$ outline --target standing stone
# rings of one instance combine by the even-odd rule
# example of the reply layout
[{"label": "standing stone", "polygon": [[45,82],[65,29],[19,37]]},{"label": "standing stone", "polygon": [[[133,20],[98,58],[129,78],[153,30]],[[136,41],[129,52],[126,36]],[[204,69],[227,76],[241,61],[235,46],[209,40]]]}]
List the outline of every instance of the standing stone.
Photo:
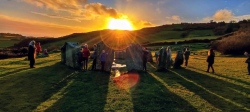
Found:
[{"label": "standing stone", "polygon": [[142,60],[143,54],[143,50],[141,45],[137,44],[132,44],[126,48],[126,66],[128,71],[136,70],[141,71],[143,70],[143,58]]},{"label": "standing stone", "polygon": [[110,72],[111,70],[112,65],[114,58],[114,50],[113,50],[107,46],[102,42],[101,42],[97,44],[97,58],[98,56],[97,61],[97,69],[101,70],[101,66],[100,57],[103,49],[104,51],[105,49],[106,54],[107,52],[108,54],[105,65],[104,70],[105,71],[106,71]]},{"label": "standing stone", "polygon": [[158,63],[157,70],[162,71],[160,70],[165,70],[166,68],[166,59],[167,57],[166,48],[164,47],[160,49],[159,54]]}]

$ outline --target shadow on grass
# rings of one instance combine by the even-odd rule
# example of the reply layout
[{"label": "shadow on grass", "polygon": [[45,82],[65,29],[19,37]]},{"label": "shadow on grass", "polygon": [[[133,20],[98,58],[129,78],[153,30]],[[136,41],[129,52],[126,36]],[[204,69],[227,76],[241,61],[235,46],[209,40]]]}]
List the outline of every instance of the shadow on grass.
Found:
[{"label": "shadow on grass", "polygon": [[51,112],[58,111],[67,112],[78,111],[95,112],[93,111],[99,112],[103,111],[106,103],[107,94],[108,90],[108,86],[110,75],[111,74],[92,71],[88,71],[86,72],[80,72],[74,79],[74,80],[71,85],[66,88],[63,97],[57,101],[54,105],[49,108],[45,111],[53,111]]},{"label": "shadow on grass", "polygon": [[[216,76],[228,79],[242,83],[248,85],[250,85],[250,83],[242,80],[240,79],[238,79],[226,76],[221,74],[215,73],[212,75],[216,75]],[[196,70],[203,71],[204,73],[205,70],[200,69],[193,67],[188,67]]]},{"label": "shadow on grass", "polygon": [[0,111],[30,111],[34,109],[43,102],[50,98],[51,96],[57,92],[66,85],[72,76],[68,77],[74,73],[76,72],[68,69],[67,70],[65,66],[60,64],[61,63],[56,63],[53,65],[32,69],[31,70],[19,73],[11,77],[7,77],[3,79],[0,80],[0,89],[1,87],[0,96]]},{"label": "shadow on grass", "polygon": [[[248,93],[250,93],[250,90],[240,86],[213,77],[185,69],[180,69],[176,70],[172,70],[170,71],[176,75],[174,75],[158,76],[164,79],[164,77],[168,77],[170,79],[174,80],[189,90],[200,96],[200,97],[204,99],[215,107],[223,111],[250,111],[250,101]],[[169,82],[165,80],[166,84],[167,83]]]},{"label": "shadow on grass", "polygon": [[160,112],[160,111],[164,112],[169,111],[188,111],[195,112],[198,110],[195,108],[185,100],[179,96],[178,96],[170,91],[160,82],[153,77],[148,73],[140,73],[140,79],[138,83],[135,87],[131,88],[132,100],[133,98],[134,111],[139,112],[143,111],[144,112],[151,112],[155,111]]},{"label": "shadow on grass", "polygon": [[[29,65],[27,63],[27,67],[23,67],[19,68],[21,67],[17,68],[14,68],[15,70],[7,72],[6,73],[0,74],[0,79],[3,78],[8,77],[6,76],[11,75],[19,73],[25,71],[33,70],[35,69],[30,69]],[[51,62],[55,62],[56,61],[49,60],[47,61],[40,62],[35,64],[35,67],[37,65],[41,65],[46,64]]]}]

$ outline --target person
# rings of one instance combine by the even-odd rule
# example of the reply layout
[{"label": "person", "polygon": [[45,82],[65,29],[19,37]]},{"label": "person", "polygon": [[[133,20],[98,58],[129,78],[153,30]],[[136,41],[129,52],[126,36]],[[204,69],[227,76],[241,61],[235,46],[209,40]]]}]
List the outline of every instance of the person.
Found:
[{"label": "person", "polygon": [[147,60],[147,59],[149,52],[147,49],[148,48],[143,48],[143,70],[147,71],[147,66],[146,68]]},{"label": "person", "polygon": [[85,44],[82,50],[83,58],[82,62],[83,60],[83,69],[87,71],[88,65],[88,57],[90,56],[90,52],[88,48],[88,46],[89,45]]},{"label": "person", "polygon": [[182,51],[178,50],[177,53],[177,54],[175,58],[174,68],[179,69],[177,68],[181,68],[181,66],[183,63],[183,56]]},{"label": "person", "polygon": [[47,49],[44,49],[43,56],[47,57],[48,56],[49,56]]},{"label": "person", "polygon": [[167,65],[167,69],[169,69],[171,67],[172,63],[172,57],[171,59],[172,54],[170,46],[168,46],[166,50],[167,56],[167,60],[166,61]]},{"label": "person", "polygon": [[102,50],[102,54],[100,55],[101,67],[101,71],[105,71],[104,70],[106,59],[108,54],[104,52],[106,51],[104,50]]},{"label": "person", "polygon": [[30,68],[36,68],[34,67],[36,55],[36,50],[35,41],[33,40],[29,43],[28,52],[28,59],[30,62],[29,66],[30,64]]},{"label": "person", "polygon": [[188,65],[189,55],[190,57],[190,52],[189,48],[186,48],[185,52],[184,53],[185,65],[186,67]]},{"label": "person", "polygon": [[39,41],[38,43],[37,41],[36,46],[36,52],[38,56],[41,51],[42,53],[42,48]]},{"label": "person", "polygon": [[158,63],[159,51],[156,51],[155,54],[155,58],[157,65]]},{"label": "person", "polygon": [[248,68],[248,74],[246,75],[250,75],[250,54],[247,52],[243,53],[248,57],[246,61],[246,62],[248,65],[247,70]]},{"label": "person", "polygon": [[77,53],[77,63],[80,70],[84,69],[83,68],[83,63],[82,62],[83,56],[82,49],[84,48],[80,48],[78,52]]},{"label": "person", "polygon": [[97,50],[96,52],[97,48],[97,45],[95,43],[93,47],[94,51],[92,55],[93,61],[92,65],[92,69],[90,70],[96,70],[96,66],[97,56]]},{"label": "person", "polygon": [[213,67],[215,54],[212,48],[211,48],[208,53],[207,61],[208,63],[208,67],[207,72],[209,72],[211,66],[212,70],[212,73],[214,73],[214,68]]}]

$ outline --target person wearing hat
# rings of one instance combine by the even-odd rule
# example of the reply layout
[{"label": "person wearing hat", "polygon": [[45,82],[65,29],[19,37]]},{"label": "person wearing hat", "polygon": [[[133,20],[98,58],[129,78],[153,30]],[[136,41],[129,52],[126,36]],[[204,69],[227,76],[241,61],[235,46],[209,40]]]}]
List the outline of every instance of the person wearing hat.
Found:
[{"label": "person wearing hat", "polygon": [[211,48],[208,53],[207,61],[208,63],[208,67],[207,71],[208,73],[211,66],[212,69],[212,73],[214,73],[214,68],[213,67],[215,54],[212,48]]}]

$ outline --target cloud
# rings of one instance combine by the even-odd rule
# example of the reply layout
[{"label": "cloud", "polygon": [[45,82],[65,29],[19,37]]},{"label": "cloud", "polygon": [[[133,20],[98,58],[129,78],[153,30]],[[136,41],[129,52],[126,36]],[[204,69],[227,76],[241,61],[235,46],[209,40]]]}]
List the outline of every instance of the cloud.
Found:
[{"label": "cloud", "polygon": [[235,16],[231,10],[223,9],[216,11],[213,16],[209,17],[206,17],[202,19],[202,22],[209,22],[211,20],[218,21],[216,22],[223,21],[227,22],[234,21],[239,21],[245,19],[250,19],[250,15],[247,15]]},{"label": "cloud", "polygon": [[142,26],[154,26],[154,24],[150,22],[146,21],[142,21],[140,22],[144,25]]},{"label": "cloud", "polygon": [[234,13],[233,15],[232,11],[224,9],[222,10],[220,10],[216,12],[213,16],[214,20],[219,21],[226,21],[232,19],[234,17]]},{"label": "cloud", "polygon": [[91,4],[86,4],[84,7],[86,10],[92,14],[99,15],[106,15],[114,18],[118,18],[120,17],[118,13],[115,9],[106,7],[106,6],[100,3],[89,3]]},{"label": "cloud", "polygon": [[47,17],[51,18],[60,19],[71,21],[81,22],[81,20],[77,18],[74,18],[72,17],[73,18],[65,17],[59,15],[53,14],[55,15],[50,14],[52,15],[44,13],[34,12],[32,11],[31,13],[38,15]]},{"label": "cloud", "polygon": [[55,24],[46,22],[34,21],[35,20],[24,19],[13,17],[2,15],[0,15],[0,32],[19,33],[24,35],[35,36],[54,36],[56,37],[65,35],[77,32],[82,32],[89,31],[89,29],[85,29],[81,27],[70,26],[64,25]]},{"label": "cloud", "polygon": [[170,17],[166,17],[166,21],[168,24],[175,23],[180,23],[181,21],[181,17],[176,15],[174,15]]},{"label": "cloud", "polygon": [[[93,19],[100,16],[117,18],[120,17],[121,13],[120,15],[114,8],[107,7],[104,5],[100,3],[87,3],[87,0],[22,0],[30,4],[37,6],[37,7],[50,9],[56,12],[60,11],[69,13],[71,17],[72,16],[77,16],[77,19],[71,19],[67,19],[70,20],[75,20],[79,19],[82,20],[86,20]],[[48,17],[65,19],[65,17],[57,17],[49,15],[39,14],[40,15],[46,16]]]}]

